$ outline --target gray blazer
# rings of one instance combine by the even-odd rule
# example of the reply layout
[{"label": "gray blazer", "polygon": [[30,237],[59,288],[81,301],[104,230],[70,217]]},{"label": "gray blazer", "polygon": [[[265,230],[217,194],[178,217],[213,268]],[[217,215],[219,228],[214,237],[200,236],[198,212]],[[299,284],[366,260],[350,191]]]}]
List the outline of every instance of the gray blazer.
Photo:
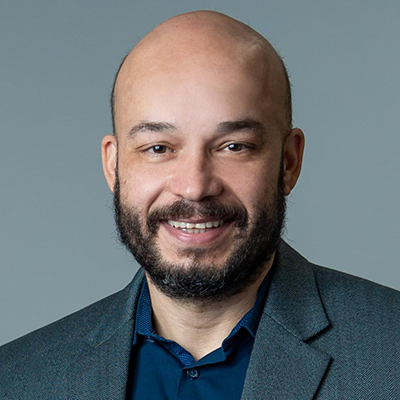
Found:
[{"label": "gray blazer", "polygon": [[[278,261],[256,337],[247,373],[242,396],[242,400],[291,399],[301,400],[320,399],[400,399],[400,293],[362,279],[311,264],[282,241],[278,254]],[[130,284],[123,290],[63,319],[14,341],[0,348],[0,400],[6,400],[121,400],[125,398],[135,311],[140,284],[144,275],[141,269]]]}]

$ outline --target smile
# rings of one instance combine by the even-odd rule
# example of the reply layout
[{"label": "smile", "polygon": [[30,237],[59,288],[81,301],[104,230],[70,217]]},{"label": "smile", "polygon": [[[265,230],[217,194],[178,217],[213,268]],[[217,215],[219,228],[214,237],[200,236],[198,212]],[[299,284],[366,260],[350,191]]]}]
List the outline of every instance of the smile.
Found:
[{"label": "smile", "polygon": [[218,227],[223,225],[223,221],[211,221],[196,223],[177,221],[167,220],[168,224],[174,228],[179,229],[185,232],[196,234],[204,233],[209,231],[210,230]]}]

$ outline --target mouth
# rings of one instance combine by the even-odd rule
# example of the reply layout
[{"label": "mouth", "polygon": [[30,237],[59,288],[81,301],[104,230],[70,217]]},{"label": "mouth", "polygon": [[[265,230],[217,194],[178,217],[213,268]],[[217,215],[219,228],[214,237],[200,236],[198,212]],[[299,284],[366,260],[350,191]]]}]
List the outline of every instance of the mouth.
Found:
[{"label": "mouth", "polygon": [[222,226],[225,222],[221,220],[215,221],[193,221],[189,222],[185,221],[178,221],[168,220],[167,223],[174,228],[192,234],[200,234],[205,233]]},{"label": "mouth", "polygon": [[198,247],[206,247],[213,246],[221,242],[226,235],[232,225],[230,221],[198,219],[180,219],[176,220],[161,220],[161,236],[169,242],[170,240],[177,241],[185,246]]}]

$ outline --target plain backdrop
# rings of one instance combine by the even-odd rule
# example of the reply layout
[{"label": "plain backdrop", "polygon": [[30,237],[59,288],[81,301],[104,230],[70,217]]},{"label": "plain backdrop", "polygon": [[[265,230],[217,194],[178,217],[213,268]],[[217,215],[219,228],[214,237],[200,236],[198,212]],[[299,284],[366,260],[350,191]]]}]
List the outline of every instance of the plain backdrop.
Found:
[{"label": "plain backdrop", "polygon": [[286,240],[311,261],[369,279],[400,290],[399,252],[400,142],[399,122],[400,108],[400,2],[396,0],[234,1],[171,0],[167,1],[105,0],[0,0],[0,125],[1,131],[0,154],[0,255],[0,345],[75,311],[122,288],[131,280],[138,266],[117,241],[112,213],[112,199],[103,177],[100,156],[100,139],[111,130],[109,97],[114,75],[121,60],[134,44],[159,23],[176,14],[198,9],[210,9],[223,12],[246,23],[268,38],[281,54],[289,70],[293,86],[294,122],[306,133],[306,149],[302,175],[289,201]]}]

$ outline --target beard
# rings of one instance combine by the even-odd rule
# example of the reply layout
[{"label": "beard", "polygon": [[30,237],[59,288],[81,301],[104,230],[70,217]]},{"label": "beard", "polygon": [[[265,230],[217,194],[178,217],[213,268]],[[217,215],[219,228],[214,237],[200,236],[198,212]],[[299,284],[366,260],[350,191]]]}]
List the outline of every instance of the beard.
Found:
[{"label": "beard", "polygon": [[[275,192],[271,198],[270,204],[257,208],[254,216],[251,220],[245,207],[223,204],[213,198],[194,203],[183,199],[166,206],[155,209],[148,214],[143,224],[140,219],[139,212],[134,207],[130,207],[122,202],[120,184],[117,168],[114,190],[114,215],[120,242],[123,244],[145,270],[149,279],[162,293],[175,300],[195,302],[218,301],[228,298],[242,292],[257,280],[265,270],[265,266],[277,249],[285,222],[286,203],[283,187],[283,165],[281,169]],[[189,260],[182,263],[166,261],[156,242],[158,230],[162,221],[186,219],[193,217],[233,224],[238,232],[235,236],[230,254],[222,265],[202,261],[210,249],[185,247],[179,254]]]}]

